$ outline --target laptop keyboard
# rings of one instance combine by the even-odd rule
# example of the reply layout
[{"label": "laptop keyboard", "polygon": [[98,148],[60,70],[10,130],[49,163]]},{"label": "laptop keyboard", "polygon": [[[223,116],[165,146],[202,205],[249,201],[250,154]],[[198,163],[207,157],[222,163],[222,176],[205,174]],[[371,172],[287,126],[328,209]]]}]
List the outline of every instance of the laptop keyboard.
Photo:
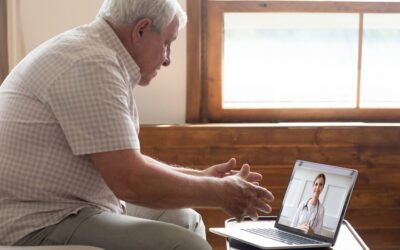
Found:
[{"label": "laptop keyboard", "polygon": [[321,243],[321,242],[296,235],[272,228],[248,228],[246,229],[242,229],[242,230],[261,236],[268,238],[285,243],[291,245],[313,244],[317,244]]}]

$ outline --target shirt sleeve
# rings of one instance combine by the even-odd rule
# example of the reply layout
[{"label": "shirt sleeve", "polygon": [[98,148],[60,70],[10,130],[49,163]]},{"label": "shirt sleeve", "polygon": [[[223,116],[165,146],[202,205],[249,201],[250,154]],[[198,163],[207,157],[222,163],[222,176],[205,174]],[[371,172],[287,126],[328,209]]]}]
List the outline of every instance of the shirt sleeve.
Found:
[{"label": "shirt sleeve", "polygon": [[138,127],[136,121],[137,117],[133,117],[135,113],[132,108],[136,109],[133,99],[132,88],[124,79],[116,59],[103,56],[91,56],[75,63],[72,67],[66,70],[63,75],[52,84],[47,93],[47,101],[55,117],[59,123],[73,154],[80,155],[126,149],[139,149],[140,145],[138,137]]}]

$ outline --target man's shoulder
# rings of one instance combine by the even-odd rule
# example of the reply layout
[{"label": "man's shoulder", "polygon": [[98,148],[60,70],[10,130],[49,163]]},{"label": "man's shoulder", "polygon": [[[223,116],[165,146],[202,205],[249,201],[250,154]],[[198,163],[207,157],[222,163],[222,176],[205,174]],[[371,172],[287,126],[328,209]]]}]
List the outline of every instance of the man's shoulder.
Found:
[{"label": "man's shoulder", "polygon": [[116,51],[109,47],[106,42],[98,33],[87,31],[80,27],[79,28],[73,29],[63,33],[55,37],[44,44],[44,48],[45,48],[48,55],[59,56],[65,57],[71,61],[82,60],[89,57],[101,57],[110,59],[116,57]]}]

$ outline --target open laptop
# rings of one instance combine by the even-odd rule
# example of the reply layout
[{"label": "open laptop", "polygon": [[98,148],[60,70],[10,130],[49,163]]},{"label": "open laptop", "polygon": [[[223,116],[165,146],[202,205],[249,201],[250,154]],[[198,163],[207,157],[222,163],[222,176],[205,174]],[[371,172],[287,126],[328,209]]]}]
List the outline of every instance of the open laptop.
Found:
[{"label": "open laptop", "polygon": [[[358,173],[356,170],[352,169],[305,161],[297,160],[294,167],[280,210],[275,223],[267,223],[259,221],[241,223],[237,223],[235,227],[215,228],[210,228],[210,232],[226,237],[263,249],[317,248],[334,246],[345,214]],[[318,191],[314,186],[314,182],[318,187],[325,176],[325,181],[322,191]],[[319,198],[311,200],[312,195]],[[307,229],[304,224],[308,225],[308,232]]]}]

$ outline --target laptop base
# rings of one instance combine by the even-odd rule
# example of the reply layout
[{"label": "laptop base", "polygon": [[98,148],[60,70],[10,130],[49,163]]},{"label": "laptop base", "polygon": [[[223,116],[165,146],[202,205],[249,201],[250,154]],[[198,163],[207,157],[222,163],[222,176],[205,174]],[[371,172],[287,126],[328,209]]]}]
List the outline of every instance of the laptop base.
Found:
[{"label": "laptop base", "polygon": [[[324,248],[321,249],[354,249],[369,250],[369,248],[347,220],[343,220],[343,222],[339,234],[336,244],[332,247]],[[226,239],[226,250],[256,250],[261,249],[233,239]],[[274,224],[277,216],[260,216],[259,219],[261,221],[271,221],[272,224]],[[237,223],[234,218],[232,218],[225,221],[225,226],[228,227],[235,226]],[[252,220],[249,218],[245,218],[245,222]]]}]

